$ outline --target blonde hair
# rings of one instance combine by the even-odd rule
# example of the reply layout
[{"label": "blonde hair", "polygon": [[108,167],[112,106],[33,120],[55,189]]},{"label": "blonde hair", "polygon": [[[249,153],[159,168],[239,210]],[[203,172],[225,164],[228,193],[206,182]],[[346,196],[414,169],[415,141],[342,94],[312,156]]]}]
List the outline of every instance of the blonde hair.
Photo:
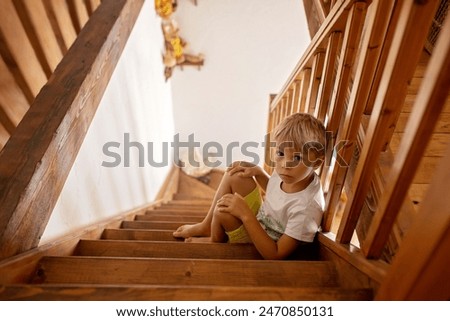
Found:
[{"label": "blonde hair", "polygon": [[292,142],[294,146],[293,147],[300,151],[305,151],[305,149],[314,148],[317,157],[320,158],[325,155],[326,131],[324,126],[321,121],[310,115],[305,113],[295,113],[285,118],[275,129],[273,133],[273,138],[279,142]]}]

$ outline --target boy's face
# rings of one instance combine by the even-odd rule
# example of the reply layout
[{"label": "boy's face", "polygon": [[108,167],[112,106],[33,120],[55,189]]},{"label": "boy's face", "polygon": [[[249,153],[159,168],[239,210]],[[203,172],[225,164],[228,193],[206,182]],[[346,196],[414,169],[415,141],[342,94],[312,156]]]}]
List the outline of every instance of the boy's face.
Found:
[{"label": "boy's face", "polygon": [[295,148],[293,142],[286,142],[276,141],[275,169],[284,183],[290,185],[302,184],[310,178],[315,169],[314,165],[317,160],[314,152],[308,152],[307,148],[303,152]]}]

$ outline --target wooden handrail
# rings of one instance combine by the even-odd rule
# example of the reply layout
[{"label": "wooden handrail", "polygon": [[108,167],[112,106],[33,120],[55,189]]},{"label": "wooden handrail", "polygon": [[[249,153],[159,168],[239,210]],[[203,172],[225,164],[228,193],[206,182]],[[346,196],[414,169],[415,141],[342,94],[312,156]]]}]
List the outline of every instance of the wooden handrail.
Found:
[{"label": "wooden handrail", "polygon": [[[407,245],[407,250],[402,250],[404,226],[395,223],[400,213],[413,221],[412,203],[405,201],[409,186],[432,131],[448,92],[449,74],[448,59],[431,65],[430,78],[423,80],[429,88],[419,94],[416,103],[420,104],[411,115],[404,141],[398,155],[394,158],[388,146],[406,97],[409,84],[423,51],[423,44],[439,2],[423,2],[403,0],[373,0],[367,8],[368,3],[340,1],[335,5],[280,92],[273,100],[269,108],[269,132],[281,121],[285,114],[286,100],[294,105],[292,112],[308,112],[323,120],[331,134],[327,160],[333,152],[333,162],[322,167],[320,173],[326,194],[326,209],[320,236],[321,243],[329,248],[349,247],[361,214],[363,219],[358,229],[358,235],[361,246],[357,261],[351,252],[337,253],[340,258],[347,257],[361,271],[381,259],[390,262],[394,254],[403,252],[411,255],[413,246]],[[433,235],[435,249],[442,252],[448,248],[448,238],[443,237],[449,226],[448,219],[444,222],[442,206],[437,220],[442,221],[443,227],[436,230],[444,244],[436,245],[438,241]],[[339,203],[346,203],[343,215],[339,222],[336,237],[322,238],[331,228]],[[441,60],[450,55],[447,47],[440,47]],[[392,273],[399,275],[405,271],[403,263],[397,263],[400,269]],[[377,274],[376,279],[388,287],[383,280],[386,274]],[[411,278],[408,286],[415,289],[410,292],[422,290],[414,286]],[[344,185],[347,199],[341,200]],[[336,32],[342,32],[342,39],[338,41]],[[418,240],[413,237],[407,241],[416,244]],[[449,30],[441,30],[444,37],[448,36]],[[428,209],[433,206],[424,202],[423,206]],[[433,267],[427,266],[431,278]],[[372,109],[372,96],[377,96]],[[337,61],[333,61],[333,53],[338,55]],[[344,146],[334,144],[347,142]],[[442,176],[449,172],[442,170]],[[408,59],[403,55],[408,51]],[[335,87],[330,90],[331,82]]]},{"label": "wooden handrail", "polygon": [[[360,2],[357,0],[346,0],[335,4],[317,33],[316,34],[308,47],[284,85],[276,97],[271,103],[270,110],[275,109],[282,99],[292,83],[298,78],[300,72],[306,68],[311,68],[310,61],[319,50],[325,51],[328,37],[332,32],[341,31],[345,28],[345,19],[349,9],[356,2]],[[369,0],[364,2],[371,2]]]},{"label": "wooden handrail", "polygon": [[22,121],[0,154],[0,258],[6,258],[30,249],[36,247],[49,219],[67,177],[105,90],[143,4],[143,0],[109,0],[102,3],[82,30],[77,39],[56,69],[49,81],[42,89]]}]

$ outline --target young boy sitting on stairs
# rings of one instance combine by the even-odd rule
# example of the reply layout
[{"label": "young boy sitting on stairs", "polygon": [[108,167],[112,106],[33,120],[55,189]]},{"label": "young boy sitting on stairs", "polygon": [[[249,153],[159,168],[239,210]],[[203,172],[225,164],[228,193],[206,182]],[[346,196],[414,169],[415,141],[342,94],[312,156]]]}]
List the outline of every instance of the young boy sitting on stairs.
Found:
[{"label": "young boy sitting on stairs", "polygon": [[[315,171],[324,160],[325,148],[325,129],[322,123],[311,115],[300,113],[296,113],[286,118],[278,125],[273,134],[276,150],[276,155],[274,161],[275,169],[271,177],[260,167],[247,162],[234,162],[224,175],[213,200],[212,205],[206,217],[201,223],[181,226],[173,233],[174,237],[180,237],[193,242],[201,240],[193,237],[209,237],[205,241],[239,243],[253,243],[264,259],[285,259],[303,242],[312,242],[321,222],[325,202],[319,178]],[[259,187],[265,192],[265,201],[261,201]]]}]

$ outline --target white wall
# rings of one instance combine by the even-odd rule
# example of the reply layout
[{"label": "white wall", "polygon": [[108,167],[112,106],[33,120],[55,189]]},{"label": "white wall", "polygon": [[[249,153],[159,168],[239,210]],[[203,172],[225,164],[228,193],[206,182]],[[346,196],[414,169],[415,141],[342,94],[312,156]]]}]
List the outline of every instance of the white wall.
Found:
[{"label": "white wall", "polygon": [[[208,142],[215,141],[220,143],[224,152],[224,157],[217,159],[226,166],[227,160],[225,156],[226,147],[233,141],[239,142],[239,146],[248,141],[258,142],[259,148],[249,148],[252,153],[258,152],[258,159],[263,160],[263,149],[261,145],[266,131],[269,94],[279,92],[310,41],[302,0],[199,0],[197,6],[188,0],[180,2],[174,16],[179,25],[179,35],[189,43],[185,51],[194,54],[201,53],[205,55],[205,64],[200,71],[193,67],[184,67],[183,71],[176,69],[171,79],[173,92],[175,130],[185,142],[189,134],[194,134],[196,140],[203,145]],[[244,156],[235,147],[233,158],[241,160]],[[253,156],[247,160],[253,161]]]},{"label": "white wall", "polygon": [[[205,64],[200,71],[192,67],[185,67],[183,71],[176,69],[169,83],[164,82],[161,60],[163,45],[160,22],[153,9],[153,1],[145,1],[143,9],[112,78],[44,234],[41,240],[42,244],[67,233],[147,203],[153,201],[170,167],[155,168],[145,163],[145,167],[139,167],[137,149],[131,148],[131,167],[124,167],[123,156],[124,134],[129,132],[131,141],[140,142],[148,152],[147,142],[154,142],[154,152],[161,154],[163,141],[169,144],[169,155],[172,151],[170,144],[175,133],[179,133],[181,140],[186,141],[189,134],[193,134],[201,145],[214,141],[222,145],[224,156],[218,159],[223,165],[232,160],[225,157],[225,149],[232,142],[238,142],[240,147],[246,142],[252,141],[259,144],[259,148],[250,148],[262,161],[264,152],[261,146],[266,131],[269,94],[279,91],[309,43],[309,35],[304,17],[302,1],[295,0],[198,0],[198,7],[188,0],[181,1],[174,16],[179,24],[181,36],[189,42],[188,52],[205,54]],[[110,151],[120,152],[121,166],[111,168],[102,166],[103,162],[111,163],[115,159],[103,153],[103,145],[109,142],[121,143],[119,150],[111,147]],[[233,159],[243,159],[239,149],[233,148]],[[156,155],[154,161],[162,160],[162,155]]]},{"label": "white wall", "polygon": [[[158,147],[163,141],[170,142],[173,136],[173,120],[170,84],[164,82],[161,55],[163,43],[159,19],[154,12],[152,1],[145,1],[144,7],[118,64],[66,183],[42,239],[41,244],[74,230],[153,201],[170,167],[157,168],[151,167],[146,163],[146,167],[139,167],[137,149],[132,147],[131,164],[127,169],[123,165],[123,151],[124,133],[130,133],[130,140],[139,142],[145,146],[149,142],[155,142]],[[115,160],[102,152],[103,145],[111,141],[120,142],[121,165],[113,168],[102,166],[103,162],[111,163]],[[154,160],[161,160],[163,156],[159,155]],[[118,153],[120,149],[110,149]]]}]

